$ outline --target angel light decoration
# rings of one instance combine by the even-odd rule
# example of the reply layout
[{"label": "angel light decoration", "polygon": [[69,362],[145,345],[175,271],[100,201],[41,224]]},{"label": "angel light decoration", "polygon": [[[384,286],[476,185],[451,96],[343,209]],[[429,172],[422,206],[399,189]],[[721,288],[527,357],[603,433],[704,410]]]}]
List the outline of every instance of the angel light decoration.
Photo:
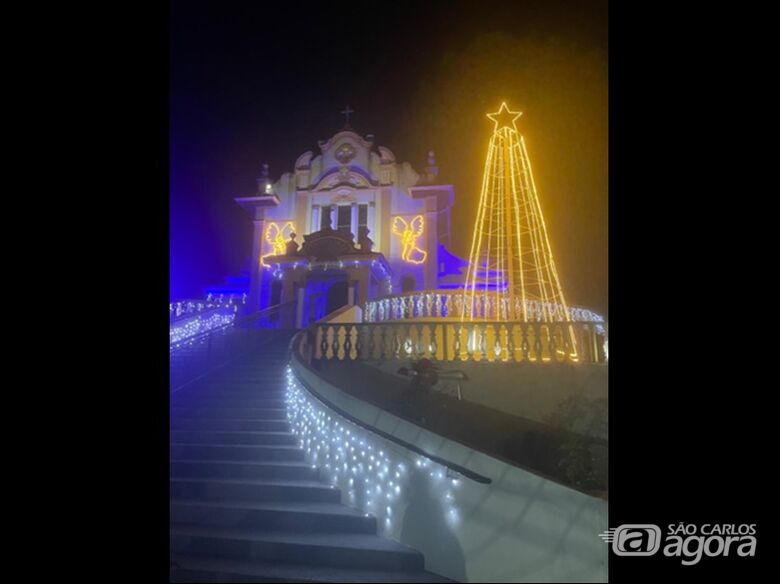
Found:
[{"label": "angel light decoration", "polygon": [[422,215],[417,215],[408,223],[403,217],[397,216],[393,219],[392,228],[393,234],[399,237],[402,245],[402,259],[407,262],[415,264],[420,264],[424,263],[428,253],[418,247],[418,240],[422,235],[424,231],[424,220]]},{"label": "angel light decoration", "polygon": [[271,251],[261,257],[260,262],[263,267],[271,267],[266,263],[265,258],[278,255],[285,255],[287,248],[287,240],[295,231],[294,225],[292,221],[288,221],[280,228],[277,223],[271,222],[268,226],[265,233],[265,240],[271,245]]}]

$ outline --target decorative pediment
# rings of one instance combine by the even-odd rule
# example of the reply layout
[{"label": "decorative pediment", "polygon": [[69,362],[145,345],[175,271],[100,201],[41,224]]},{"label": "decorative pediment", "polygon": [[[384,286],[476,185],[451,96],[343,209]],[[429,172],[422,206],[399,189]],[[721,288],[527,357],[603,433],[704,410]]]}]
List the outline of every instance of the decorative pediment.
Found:
[{"label": "decorative pediment", "polygon": [[343,186],[355,188],[369,188],[373,186],[372,181],[361,173],[346,167],[340,167],[339,169],[335,169],[324,176],[320,180],[314,187],[315,191],[331,190]]},{"label": "decorative pediment", "polygon": [[334,157],[341,164],[347,164],[353,160],[357,154],[356,148],[349,142],[344,142],[337,147]]},{"label": "decorative pediment", "polygon": [[335,260],[340,256],[357,253],[360,251],[354,245],[352,234],[347,230],[334,230],[326,228],[317,232],[305,235],[303,245],[300,251],[301,255],[312,258],[316,261]]},{"label": "decorative pediment", "polygon": [[322,140],[317,142],[323,154],[337,144],[341,145],[344,143],[350,144],[369,150],[371,149],[373,142],[366,140],[353,131],[346,130],[337,133],[328,140]]},{"label": "decorative pediment", "polygon": [[395,185],[401,188],[407,188],[419,183],[420,178],[408,163],[399,164],[393,152],[385,146],[374,146],[374,137],[370,133],[363,137],[350,129],[344,129],[327,140],[321,140],[318,144],[321,152],[316,155],[311,151],[306,151],[297,158],[294,172],[274,184],[271,190],[281,196],[287,196],[296,191],[333,191],[340,188],[357,189],[371,189],[385,185]]}]

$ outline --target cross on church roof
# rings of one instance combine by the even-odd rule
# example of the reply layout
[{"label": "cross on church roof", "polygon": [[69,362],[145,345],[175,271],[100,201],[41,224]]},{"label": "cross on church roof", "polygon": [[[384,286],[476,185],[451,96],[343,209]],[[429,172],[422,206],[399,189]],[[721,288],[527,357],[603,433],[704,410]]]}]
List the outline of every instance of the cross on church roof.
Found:
[{"label": "cross on church roof", "polygon": [[351,113],[354,113],[354,110],[351,110],[349,106],[347,105],[345,110],[341,110],[343,111],[339,112],[345,115],[345,127],[349,127],[349,117]]}]

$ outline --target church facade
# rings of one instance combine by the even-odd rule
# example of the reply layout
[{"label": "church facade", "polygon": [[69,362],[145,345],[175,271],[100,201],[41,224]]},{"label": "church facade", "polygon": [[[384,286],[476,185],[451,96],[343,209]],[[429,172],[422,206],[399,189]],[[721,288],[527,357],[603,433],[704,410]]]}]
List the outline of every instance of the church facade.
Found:
[{"label": "church facade", "polygon": [[249,309],[255,310],[293,301],[298,302],[299,326],[317,319],[344,304],[362,305],[365,301],[392,293],[462,286],[462,269],[466,262],[448,252],[451,235],[450,212],[455,199],[452,185],[440,182],[433,152],[429,153],[427,165],[420,174],[407,162],[399,162],[388,148],[374,145],[373,135],[361,136],[347,127],[327,140],[318,142],[318,152],[308,151],[299,156],[292,170],[273,182],[265,164],[254,196],[235,198],[236,202],[251,213],[254,224]]}]

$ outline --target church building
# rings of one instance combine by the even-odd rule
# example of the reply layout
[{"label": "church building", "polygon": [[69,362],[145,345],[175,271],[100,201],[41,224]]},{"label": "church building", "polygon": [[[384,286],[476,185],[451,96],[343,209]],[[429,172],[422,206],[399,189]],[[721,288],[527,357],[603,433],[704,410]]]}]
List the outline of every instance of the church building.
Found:
[{"label": "church building", "polygon": [[461,287],[463,280],[462,269],[467,262],[449,253],[451,232],[450,213],[454,200],[453,185],[441,183],[433,152],[429,152],[427,165],[420,174],[407,162],[399,162],[389,148],[375,145],[373,135],[360,136],[347,123],[346,127],[327,140],[318,142],[318,152],[308,151],[299,156],[292,171],[286,172],[275,182],[270,178],[268,166],[264,164],[256,195],[236,198],[236,202],[251,213],[254,225],[248,308],[252,311],[287,302],[297,302],[299,326],[303,326],[346,304],[360,306],[367,300],[393,293]]}]

